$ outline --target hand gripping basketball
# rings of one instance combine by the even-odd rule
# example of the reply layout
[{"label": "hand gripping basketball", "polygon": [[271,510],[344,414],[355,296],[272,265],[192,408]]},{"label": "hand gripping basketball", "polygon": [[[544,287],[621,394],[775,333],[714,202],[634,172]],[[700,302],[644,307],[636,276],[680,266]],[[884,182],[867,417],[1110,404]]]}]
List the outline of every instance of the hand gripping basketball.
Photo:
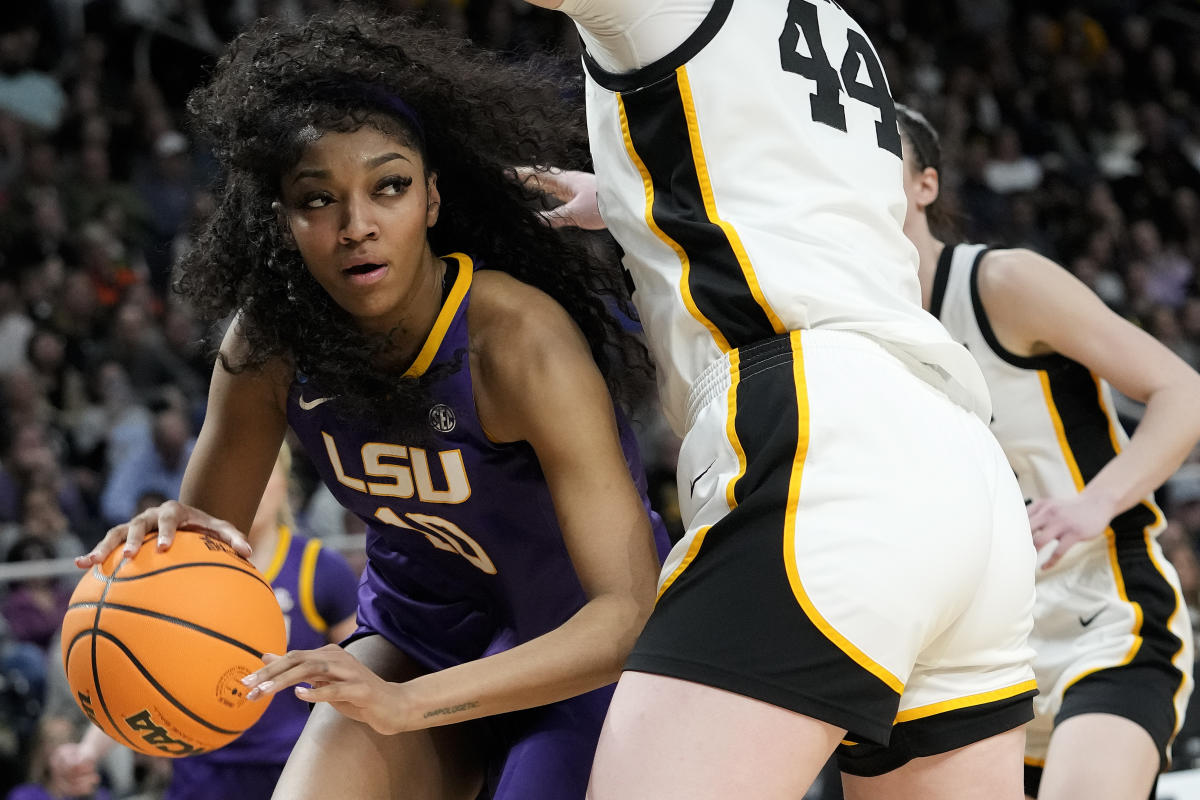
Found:
[{"label": "hand gripping basketball", "polygon": [[86,570],[72,595],[62,626],[62,658],[73,697],[90,720],[116,741],[146,754],[177,757],[209,751],[229,743],[261,716],[267,704],[250,701],[240,679],[264,667],[263,654],[286,648],[285,620],[273,590],[253,565],[213,532],[180,532],[170,549],[142,548],[132,557],[114,548],[105,559]]},{"label": "hand gripping basketball", "polygon": [[242,557],[249,557],[253,551],[244,536],[230,524],[193,507],[174,501],[168,501],[160,505],[142,512],[128,522],[111,528],[97,545],[88,553],[75,559],[76,565],[83,569],[102,563],[108,555],[123,544],[125,556],[132,558],[141,547],[149,532],[158,530],[157,547],[160,552],[170,547],[177,529],[209,532],[229,544]]}]

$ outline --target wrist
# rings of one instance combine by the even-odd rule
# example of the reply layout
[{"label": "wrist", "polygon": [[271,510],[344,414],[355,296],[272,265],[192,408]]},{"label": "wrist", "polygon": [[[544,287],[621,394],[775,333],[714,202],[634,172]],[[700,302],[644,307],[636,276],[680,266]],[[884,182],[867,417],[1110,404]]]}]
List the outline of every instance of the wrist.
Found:
[{"label": "wrist", "polygon": [[1120,498],[1114,493],[1104,488],[1090,483],[1084,489],[1081,494],[1083,500],[1100,511],[1107,524],[1124,509],[1120,507]]},{"label": "wrist", "polygon": [[386,686],[386,702],[384,706],[387,710],[389,728],[393,729],[393,733],[398,733],[412,731],[424,727],[414,715],[415,703],[412,690],[408,682],[395,683],[389,682]]}]

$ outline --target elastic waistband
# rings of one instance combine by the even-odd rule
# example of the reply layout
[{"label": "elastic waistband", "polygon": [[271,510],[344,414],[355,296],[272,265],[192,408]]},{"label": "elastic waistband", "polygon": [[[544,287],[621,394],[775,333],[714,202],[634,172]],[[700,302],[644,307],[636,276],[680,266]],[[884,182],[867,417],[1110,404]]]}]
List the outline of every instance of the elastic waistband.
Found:
[{"label": "elastic waistband", "polygon": [[851,349],[882,356],[903,370],[905,366],[887,349],[870,337],[850,331],[815,329],[806,329],[802,331],[794,331],[758,341],[730,351],[708,365],[693,384],[687,401],[685,431],[690,429],[700,411],[716,398],[727,394],[732,382],[732,364],[736,353],[740,378],[743,381],[758,373],[790,361],[793,350],[792,337],[802,340],[802,347],[809,351],[828,349]]}]

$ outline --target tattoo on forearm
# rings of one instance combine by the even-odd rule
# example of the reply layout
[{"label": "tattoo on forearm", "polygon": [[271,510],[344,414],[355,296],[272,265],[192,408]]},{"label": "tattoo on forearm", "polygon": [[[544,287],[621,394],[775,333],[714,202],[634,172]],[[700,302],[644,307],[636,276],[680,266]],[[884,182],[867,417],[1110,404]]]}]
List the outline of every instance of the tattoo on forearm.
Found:
[{"label": "tattoo on forearm", "polygon": [[448,715],[457,713],[478,707],[479,703],[475,701],[468,702],[452,706],[440,708],[428,711],[422,716],[427,719],[434,717]]}]

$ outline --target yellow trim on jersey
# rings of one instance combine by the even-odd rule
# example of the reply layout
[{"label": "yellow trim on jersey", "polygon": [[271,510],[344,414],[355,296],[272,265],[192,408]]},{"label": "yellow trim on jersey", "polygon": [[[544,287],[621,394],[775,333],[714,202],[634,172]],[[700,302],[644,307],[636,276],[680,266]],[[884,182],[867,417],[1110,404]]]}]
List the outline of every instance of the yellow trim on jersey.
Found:
[{"label": "yellow trim on jersey", "polygon": [[1082,491],[1084,487],[1084,482],[1078,465],[1074,455],[1067,441],[1062,420],[1054,400],[1049,381],[1048,373],[1044,370],[1038,370],[1037,374],[1041,384],[1048,412],[1063,456],[1074,483],[1077,491]]},{"label": "yellow trim on jersey", "polygon": [[[1122,449],[1117,429],[1117,421],[1109,411],[1108,405],[1105,401],[1104,386],[1102,379],[1094,373],[1090,373],[1097,389],[1098,405],[1108,424],[1109,436],[1115,454],[1119,455]],[[1162,511],[1154,501],[1153,494],[1140,502],[1154,514],[1155,520],[1146,530],[1158,530],[1165,526],[1165,521]]]},{"label": "yellow trim on jersey", "polygon": [[719,227],[724,233],[736,256],[750,292],[771,323],[775,334],[782,334],[787,330],[764,296],[752,264],[736,229],[719,216],[711,181],[708,171],[699,129],[698,118],[686,66],[680,66],[676,72],[696,172],[708,220]]},{"label": "yellow trim on jersey", "polygon": [[471,259],[463,253],[454,253],[445,257],[455,259],[459,265],[458,274],[446,300],[442,307],[428,336],[413,363],[404,373],[403,377],[419,377],[429,368],[471,284],[473,267]]},{"label": "yellow trim on jersey", "polygon": [[711,526],[704,526],[697,531],[684,556],[680,563],[672,572],[663,583],[656,596],[657,602],[695,558]]},{"label": "yellow trim on jersey", "polygon": [[283,566],[290,548],[292,535],[289,527],[285,525],[279,525],[277,529],[277,537],[275,550],[270,563],[263,573],[264,580],[269,584],[273,583]]},{"label": "yellow trim on jersey", "polygon": [[299,601],[300,607],[309,625],[318,633],[325,633],[328,629],[328,624],[322,617],[316,607],[314,590],[315,576],[318,555],[322,544],[317,538],[307,541],[303,553],[298,578]]},{"label": "yellow trim on jersey", "polygon": [[[1116,545],[1116,534],[1111,526],[1105,530],[1107,553],[1119,598],[1134,610],[1134,622],[1131,632],[1133,643],[1123,659],[1118,664],[1101,666],[1084,671],[1065,684],[1064,692],[1088,676],[1103,670],[1127,665],[1133,660],[1144,641],[1141,632],[1144,621],[1144,613],[1140,604],[1129,599],[1118,560]],[[1038,374],[1059,445],[1078,491],[1082,491],[1085,485],[1073,454],[1065,436],[1064,428],[1050,389],[1048,375],[1044,370],[1039,370]],[[1166,576],[1153,553],[1152,533],[1165,523],[1161,510],[1151,498],[1141,501],[1154,515],[1154,521],[1143,529],[1143,539],[1151,562],[1165,581]],[[1105,401],[1103,383],[1095,373],[1089,373],[1096,387],[1098,405],[1108,424],[1108,431],[1114,454],[1120,455],[1122,449],[1114,420]],[[1177,595],[1175,609],[1167,620],[1167,629],[1171,632],[1171,624],[1180,612],[1181,604]],[[1181,669],[1182,678],[1173,703],[1178,710],[1178,697],[1187,683],[1185,670]],[[1172,658],[1172,664],[1179,654],[1183,652],[1184,646],[1181,638],[1180,648]],[[1176,712],[1178,730],[1179,716]]]},{"label": "yellow trim on jersey", "polygon": [[895,717],[895,724],[926,718],[939,714],[968,707],[977,706],[1010,698],[1037,689],[1036,681],[1031,679],[1013,686],[930,704],[900,711]]},{"label": "yellow trim on jersey", "polygon": [[1044,768],[1045,763],[1045,759],[1036,759],[1028,757],[1024,757],[1023,761],[1025,765],[1038,768]]},{"label": "yellow trim on jersey", "polygon": [[730,365],[730,386],[727,393],[726,434],[729,442],[736,455],[738,462],[738,470],[736,474],[726,485],[726,497],[728,509],[733,510],[737,504],[735,493],[736,486],[746,473],[747,467],[747,460],[744,449],[737,435],[736,428],[737,400],[737,392],[740,381],[740,353],[735,349],[729,353]]},{"label": "yellow trim on jersey", "polygon": [[809,619],[820,632],[850,658],[898,694],[903,692],[904,684],[901,680],[858,648],[832,626],[818,611],[804,589],[796,562],[795,546],[796,520],[804,464],[807,456],[810,432],[810,416],[800,330],[792,331],[789,335],[793,357],[793,378],[796,391],[798,424],[796,453],[790,479],[785,521],[783,552],[788,578],[794,595]]},{"label": "yellow trim on jersey", "polygon": [[653,216],[654,194],[652,179],[644,163],[634,148],[630,132],[628,120],[622,97],[617,93],[616,98],[623,140],[628,156],[637,169],[642,179],[645,199],[644,218],[648,227],[655,235],[675,252],[681,263],[682,273],[679,287],[683,302],[689,313],[709,331],[722,353],[728,353],[731,348],[727,340],[714,323],[701,313],[690,292],[690,260],[682,246],[665,233],[656,223]]}]

